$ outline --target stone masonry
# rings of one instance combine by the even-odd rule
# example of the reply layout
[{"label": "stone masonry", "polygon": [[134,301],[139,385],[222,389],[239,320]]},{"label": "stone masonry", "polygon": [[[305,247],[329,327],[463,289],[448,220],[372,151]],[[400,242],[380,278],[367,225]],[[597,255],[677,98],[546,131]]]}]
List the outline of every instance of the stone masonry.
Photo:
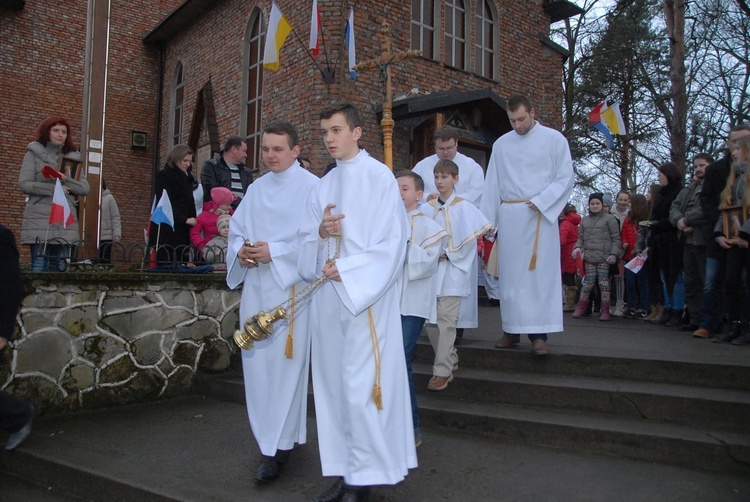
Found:
[{"label": "stone masonry", "polygon": [[231,353],[238,351],[231,338],[239,323],[239,304],[241,291],[228,291],[222,275],[188,276],[146,274],[82,273],[27,274],[26,294],[18,320],[14,346],[4,351],[6,362],[0,370],[0,388],[22,398],[31,400],[43,411],[62,412],[132,403],[171,397],[189,392],[197,370],[220,371],[229,367]]}]

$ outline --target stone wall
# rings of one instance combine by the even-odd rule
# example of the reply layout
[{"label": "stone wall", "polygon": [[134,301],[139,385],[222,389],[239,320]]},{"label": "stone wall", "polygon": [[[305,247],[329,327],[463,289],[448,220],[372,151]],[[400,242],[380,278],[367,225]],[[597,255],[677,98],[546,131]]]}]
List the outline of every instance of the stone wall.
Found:
[{"label": "stone wall", "polygon": [[31,400],[43,411],[61,412],[131,403],[170,397],[189,392],[197,370],[220,371],[229,367],[231,354],[237,352],[231,337],[239,325],[238,312],[241,291],[228,291],[223,274],[198,275],[93,273],[30,274],[26,275],[26,294],[18,320],[14,347],[3,350],[6,361],[0,370],[0,388],[17,396]]}]

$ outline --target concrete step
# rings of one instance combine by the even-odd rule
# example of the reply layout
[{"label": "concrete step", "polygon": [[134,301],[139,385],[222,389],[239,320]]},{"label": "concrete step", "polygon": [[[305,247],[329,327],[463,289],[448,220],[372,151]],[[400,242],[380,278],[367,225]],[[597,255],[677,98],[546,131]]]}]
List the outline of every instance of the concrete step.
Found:
[{"label": "concrete step", "polygon": [[[555,375],[467,368],[462,367],[454,373],[455,379],[443,392],[429,393],[445,400],[465,400],[489,404],[494,403],[599,413],[654,422],[666,422],[689,425],[697,424],[716,430],[735,432],[750,432],[747,420],[750,415],[750,393],[742,391],[618,379]],[[427,394],[427,384],[432,375],[431,366],[424,364],[414,364],[415,387],[420,395]]]},{"label": "concrete step", "polygon": [[[714,358],[706,362],[697,357],[693,360],[685,359],[668,359],[663,353],[641,354],[637,357],[618,355],[617,350],[601,351],[588,350],[574,347],[552,347],[552,354],[544,358],[531,357],[527,343],[516,349],[495,349],[492,341],[466,341],[457,346],[461,368],[483,369],[553,375],[569,375],[676,384],[693,386],[716,387],[733,390],[750,391],[750,365],[735,364],[733,359],[724,363],[721,358]],[[432,364],[434,353],[426,338],[420,338],[415,355],[415,363]]]},{"label": "concrete step", "polygon": [[442,399],[436,396],[419,396],[420,422],[432,429],[461,432],[507,443],[530,444],[563,449],[583,453],[601,453],[657,462],[696,469],[735,473],[745,476],[750,475],[750,435],[715,431],[687,426],[613,417],[572,411],[541,409],[503,404],[491,404],[460,400]]}]

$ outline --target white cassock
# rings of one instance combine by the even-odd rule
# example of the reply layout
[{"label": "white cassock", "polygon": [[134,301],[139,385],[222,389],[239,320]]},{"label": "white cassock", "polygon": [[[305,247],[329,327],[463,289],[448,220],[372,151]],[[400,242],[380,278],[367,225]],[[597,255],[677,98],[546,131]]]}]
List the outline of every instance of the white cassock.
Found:
[{"label": "white cassock", "polygon": [[[326,260],[335,253],[335,238],[320,239],[319,230],[327,203],[336,204],[332,214],[345,214],[341,221],[342,241],[340,257],[335,261],[342,281],[326,281],[313,296],[310,311],[312,335],[312,369],[321,465],[324,476],[343,476],[346,483],[352,485],[398,484],[417,463],[411,407],[404,353],[399,306],[399,300],[408,236],[406,214],[395,178],[389,169],[362,150],[354,159],[337,162],[337,167],[328,173],[311,193],[301,219],[299,272],[309,282],[319,277]],[[376,406],[374,387],[379,382],[382,393],[382,410]]]},{"label": "white cassock", "polygon": [[[478,326],[477,301],[477,275],[475,267],[477,262],[477,238],[492,227],[487,218],[475,207],[454,193],[441,206],[436,199],[429,202],[429,206],[433,209],[433,219],[450,234],[443,249],[447,256],[447,260],[440,262],[438,269],[438,296],[458,296],[462,298],[458,327],[474,327]],[[475,308],[464,310],[464,305]],[[463,320],[464,326],[460,326]]]},{"label": "white cassock", "polygon": [[[298,223],[310,190],[319,182],[318,178],[295,163],[283,173],[269,172],[250,185],[245,196],[230,220],[227,257],[227,283],[231,289],[244,282],[240,308],[240,325],[261,310],[268,311],[290,298],[293,285],[298,292],[307,285],[298,274]],[[278,449],[289,450],[297,443],[306,443],[306,430],[309,369],[310,337],[308,327],[308,309],[303,309],[293,320],[293,358],[286,358],[285,351],[290,326],[286,319],[275,322],[273,335],[269,338],[255,343],[253,349],[241,351],[248,413],[251,428],[263,455],[273,456]],[[268,242],[272,261],[254,268],[242,267],[236,257],[245,239]]]},{"label": "white cassock", "polygon": [[[528,134],[522,136],[512,130],[500,137],[493,146],[480,207],[482,211],[497,227],[500,301],[503,331],[515,334],[543,333],[563,331],[558,217],[568,200],[574,184],[573,166],[567,140],[561,133],[536,122]],[[522,200],[530,200],[541,212],[537,250],[536,268],[529,271],[536,235],[538,213],[530,209]]]},{"label": "white cassock", "polygon": [[431,323],[436,323],[437,290],[438,286],[437,279],[438,259],[444,244],[447,240],[448,234],[439,224],[423,213],[422,209],[418,208],[408,213],[411,230],[403,278],[400,308],[401,315],[420,317],[426,319]]},{"label": "white cassock", "polygon": [[[453,159],[459,169],[459,180],[454,187],[456,195],[478,207],[480,203],[484,185],[485,176],[482,167],[473,159],[457,151]],[[470,296],[461,299],[458,328],[476,328],[478,324],[477,288],[479,271],[479,259],[476,251],[471,271],[472,277],[470,287],[474,293]],[[412,170],[423,178],[425,185],[424,196],[421,202],[425,203],[428,195],[437,191],[434,181],[434,167],[440,159],[436,153],[417,163]]]},{"label": "white cassock", "polygon": [[[480,202],[482,195],[485,176],[482,167],[473,159],[459,152],[458,151],[452,160],[459,167],[459,180],[454,187],[455,193],[460,197],[479,207]],[[437,154],[433,154],[417,163],[412,170],[423,178],[425,187],[422,203],[427,202],[427,195],[438,192],[434,180],[434,168],[439,160]]]}]

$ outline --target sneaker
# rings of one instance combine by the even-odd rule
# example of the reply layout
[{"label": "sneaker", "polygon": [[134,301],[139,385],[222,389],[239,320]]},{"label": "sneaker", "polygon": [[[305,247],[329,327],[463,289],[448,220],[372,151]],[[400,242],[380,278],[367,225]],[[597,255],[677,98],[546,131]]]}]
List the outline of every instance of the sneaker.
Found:
[{"label": "sneaker", "polygon": [[700,338],[707,338],[711,337],[711,333],[709,330],[702,328],[698,328],[700,329],[696,329],[693,333],[693,337]]},{"label": "sneaker", "polygon": [[629,309],[624,312],[623,317],[625,319],[634,319],[637,312],[632,309]]},{"label": "sneaker", "polygon": [[5,447],[6,452],[13,450],[22,444],[29,436],[32,429],[32,425],[35,415],[35,407],[31,403],[29,417],[26,422],[19,431],[10,434]]},{"label": "sneaker", "polygon": [[453,375],[448,376],[433,376],[430,380],[428,384],[428,391],[441,391],[447,388],[448,384],[454,379]]},{"label": "sneaker", "polygon": [[633,318],[636,319],[641,320],[645,320],[648,316],[649,315],[647,311],[642,310],[638,310],[633,314]]},{"label": "sneaker", "polygon": [[745,345],[750,344],[750,332],[746,332],[730,342],[734,345]]}]

